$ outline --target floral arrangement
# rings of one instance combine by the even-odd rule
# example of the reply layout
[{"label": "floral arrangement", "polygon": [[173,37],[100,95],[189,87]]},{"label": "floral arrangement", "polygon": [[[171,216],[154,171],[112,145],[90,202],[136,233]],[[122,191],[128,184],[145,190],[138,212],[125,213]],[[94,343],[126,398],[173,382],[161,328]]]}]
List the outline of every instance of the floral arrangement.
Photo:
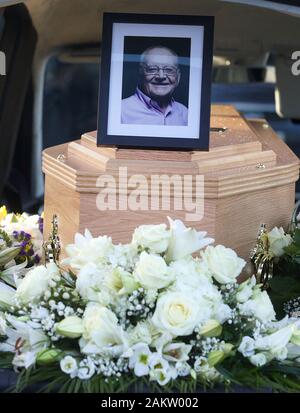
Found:
[{"label": "floral arrangement", "polygon": [[263,283],[268,290],[277,313],[279,316],[290,315],[300,316],[300,215],[299,211],[300,207],[300,201],[296,206],[289,227],[286,232],[283,228],[274,228],[268,232],[266,228],[262,229],[258,238],[258,242],[253,254],[254,261],[259,281]]},{"label": "floral arrangement", "polygon": [[207,233],[184,227],[182,222],[169,219],[170,225],[142,225],[135,230],[130,244],[114,245],[108,236],[93,237],[87,229],[84,235],[76,234],[74,244],[66,246],[67,258],[58,264],[53,262],[33,267],[21,280],[3,277],[0,286],[0,368],[14,368],[20,375],[14,391],[21,391],[30,384],[45,382],[44,391],[79,392],[120,392],[145,389],[168,391],[194,392],[201,387],[242,385],[257,388],[270,388],[275,391],[300,391],[300,320],[287,316],[278,322],[270,298],[253,277],[240,284],[236,282],[246,263],[234,251],[221,245],[212,246],[213,240],[205,237]]},{"label": "floral arrangement", "polygon": [[43,223],[43,218],[37,215],[31,216],[25,213],[21,214],[8,214],[6,209],[3,205],[0,209],[0,270],[1,278],[9,285],[15,282],[17,277],[23,277],[29,268],[39,263],[42,255]]}]

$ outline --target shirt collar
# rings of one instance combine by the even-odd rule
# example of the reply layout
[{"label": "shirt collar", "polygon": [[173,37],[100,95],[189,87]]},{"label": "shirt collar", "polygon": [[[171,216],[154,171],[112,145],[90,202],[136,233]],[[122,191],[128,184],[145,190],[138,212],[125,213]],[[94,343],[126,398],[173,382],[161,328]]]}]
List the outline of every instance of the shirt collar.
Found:
[{"label": "shirt collar", "polygon": [[[152,108],[156,108],[154,109],[160,110],[160,108],[158,104],[148,96],[141,91],[139,87],[137,87],[135,93],[138,98],[145,103],[147,107]],[[170,109],[166,112],[170,112],[168,111],[171,110],[174,100],[173,98],[172,98],[168,107]]]}]

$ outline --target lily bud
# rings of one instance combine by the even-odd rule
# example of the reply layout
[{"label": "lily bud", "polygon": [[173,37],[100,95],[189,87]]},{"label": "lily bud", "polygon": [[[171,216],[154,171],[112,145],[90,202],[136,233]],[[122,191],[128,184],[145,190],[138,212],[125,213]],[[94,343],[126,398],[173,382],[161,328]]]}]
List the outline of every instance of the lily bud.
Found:
[{"label": "lily bud", "polygon": [[55,329],[56,333],[62,336],[70,338],[78,338],[82,335],[83,331],[83,323],[82,319],[76,316],[69,316],[60,322],[56,324]]},{"label": "lily bud", "polygon": [[130,274],[124,271],[124,272],[120,274],[121,279],[124,289],[127,294],[131,294],[134,291],[138,289],[139,285]]},{"label": "lily bud", "polygon": [[213,319],[209,320],[200,328],[199,333],[201,335],[205,337],[216,337],[221,335],[222,331],[222,327],[220,323],[216,320]]},{"label": "lily bud", "polygon": [[232,350],[234,346],[233,345],[229,343],[225,343],[222,347],[222,351],[226,354],[224,355],[228,355]]},{"label": "lily bud", "polygon": [[36,360],[37,363],[41,365],[48,365],[53,363],[59,360],[59,356],[61,355],[62,351],[54,349],[47,349],[38,353]]},{"label": "lily bud", "polygon": [[193,369],[191,369],[190,372],[191,377],[195,380],[197,380],[197,374],[195,370]]},{"label": "lily bud", "polygon": [[215,351],[210,352],[208,356],[208,363],[210,367],[213,367],[225,359],[225,354],[223,351],[219,350],[215,350]]}]

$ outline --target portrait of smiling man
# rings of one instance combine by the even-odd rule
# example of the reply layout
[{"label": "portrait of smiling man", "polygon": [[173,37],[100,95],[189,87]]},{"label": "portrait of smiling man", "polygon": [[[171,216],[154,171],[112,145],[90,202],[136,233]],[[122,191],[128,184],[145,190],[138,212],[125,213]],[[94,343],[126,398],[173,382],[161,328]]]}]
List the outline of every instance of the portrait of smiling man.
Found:
[{"label": "portrait of smiling man", "polygon": [[186,106],[174,99],[174,93],[179,84],[181,77],[178,55],[168,47],[158,45],[147,48],[140,57],[139,70],[139,77],[136,89],[134,94],[122,100],[121,118],[121,122],[125,124],[158,125],[186,126],[188,123],[188,110]]}]

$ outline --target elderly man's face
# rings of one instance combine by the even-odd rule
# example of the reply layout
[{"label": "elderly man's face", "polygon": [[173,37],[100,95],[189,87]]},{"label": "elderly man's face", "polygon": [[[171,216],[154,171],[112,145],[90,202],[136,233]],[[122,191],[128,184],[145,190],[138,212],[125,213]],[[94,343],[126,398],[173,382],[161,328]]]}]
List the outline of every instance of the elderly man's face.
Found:
[{"label": "elderly man's face", "polygon": [[178,85],[180,78],[180,72],[178,66],[178,58],[167,49],[163,48],[153,48],[146,55],[144,61],[141,66],[142,84],[144,91],[149,97],[156,99],[164,99],[171,96]]}]

